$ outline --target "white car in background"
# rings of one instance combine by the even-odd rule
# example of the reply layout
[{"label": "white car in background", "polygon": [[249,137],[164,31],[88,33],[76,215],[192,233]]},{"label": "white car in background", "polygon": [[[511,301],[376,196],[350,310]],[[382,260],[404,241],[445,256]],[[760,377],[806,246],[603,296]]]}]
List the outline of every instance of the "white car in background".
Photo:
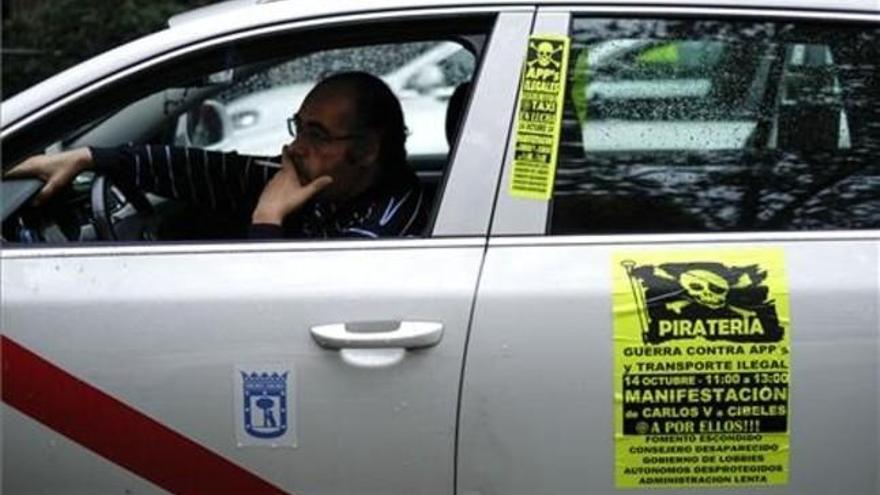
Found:
[{"label": "white car in background", "polygon": [[[453,58],[461,59],[473,69],[473,56],[459,44],[450,42],[440,42],[412,60],[381,77],[398,97],[401,102],[408,130],[407,149],[410,156],[443,155],[449,151],[443,130],[448,100],[457,84],[465,81],[448,80],[441,65]],[[282,145],[291,139],[287,131],[287,120],[298,109],[306,95],[318,81],[310,81],[291,84],[278,85],[233,98],[224,104],[230,123],[228,137],[209,148],[224,151],[236,150],[240,153],[267,156],[277,155]]]}]

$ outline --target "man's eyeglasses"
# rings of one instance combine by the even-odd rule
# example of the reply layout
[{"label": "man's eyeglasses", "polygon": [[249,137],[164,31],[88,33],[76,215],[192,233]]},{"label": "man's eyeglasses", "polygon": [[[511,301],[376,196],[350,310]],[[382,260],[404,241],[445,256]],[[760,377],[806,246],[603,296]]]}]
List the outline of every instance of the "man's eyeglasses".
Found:
[{"label": "man's eyeglasses", "polygon": [[335,136],[320,127],[309,125],[304,125],[298,115],[295,115],[287,119],[287,125],[289,134],[295,139],[299,137],[316,146],[327,146],[334,142],[356,139],[364,135],[354,133],[346,135]]}]

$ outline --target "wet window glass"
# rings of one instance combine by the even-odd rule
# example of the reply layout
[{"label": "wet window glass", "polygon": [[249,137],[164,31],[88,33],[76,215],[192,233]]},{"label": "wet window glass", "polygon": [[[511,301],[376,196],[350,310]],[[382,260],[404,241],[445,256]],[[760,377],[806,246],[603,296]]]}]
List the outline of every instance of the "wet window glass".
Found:
[{"label": "wet window glass", "polygon": [[549,229],[554,234],[857,229],[877,228],[880,222],[880,100],[878,93],[878,29],[856,25],[823,26],[780,23],[728,23],[716,21],[597,19],[574,19],[563,131]]},{"label": "wet window glass", "polygon": [[475,55],[456,42],[430,41],[363,46],[326,50],[277,64],[257,72],[218,95],[229,113],[234,138],[214,146],[220,150],[267,156],[275,155],[289,137],[286,128],[286,120],[296,109],[310,89],[319,81],[335,73],[350,71],[363,71],[380,76],[401,100],[408,129],[407,149],[410,156],[443,155],[449,151],[444,136],[445,111],[448,99],[457,85],[470,79],[475,67]]}]

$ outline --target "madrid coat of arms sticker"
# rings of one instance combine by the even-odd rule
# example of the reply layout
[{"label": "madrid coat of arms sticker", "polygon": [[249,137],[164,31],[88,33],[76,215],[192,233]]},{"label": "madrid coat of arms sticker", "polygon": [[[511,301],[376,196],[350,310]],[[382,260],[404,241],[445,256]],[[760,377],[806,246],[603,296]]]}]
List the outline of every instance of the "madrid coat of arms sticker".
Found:
[{"label": "madrid coat of arms sticker", "polygon": [[235,426],[237,445],[242,446],[296,447],[294,388],[295,384],[293,369],[288,366],[237,366],[235,372]]}]

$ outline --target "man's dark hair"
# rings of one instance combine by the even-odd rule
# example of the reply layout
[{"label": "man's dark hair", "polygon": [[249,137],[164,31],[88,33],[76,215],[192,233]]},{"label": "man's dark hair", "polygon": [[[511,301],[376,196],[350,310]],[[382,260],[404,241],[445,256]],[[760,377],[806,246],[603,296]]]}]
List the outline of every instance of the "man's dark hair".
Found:
[{"label": "man's dark hair", "polygon": [[359,129],[367,129],[380,131],[381,136],[380,149],[378,158],[383,167],[405,166],[406,160],[405,140],[407,132],[400,102],[385,82],[377,77],[365,72],[354,71],[335,74],[323,80],[321,84],[329,83],[348,85],[356,90],[356,105],[357,121],[354,126]]}]

